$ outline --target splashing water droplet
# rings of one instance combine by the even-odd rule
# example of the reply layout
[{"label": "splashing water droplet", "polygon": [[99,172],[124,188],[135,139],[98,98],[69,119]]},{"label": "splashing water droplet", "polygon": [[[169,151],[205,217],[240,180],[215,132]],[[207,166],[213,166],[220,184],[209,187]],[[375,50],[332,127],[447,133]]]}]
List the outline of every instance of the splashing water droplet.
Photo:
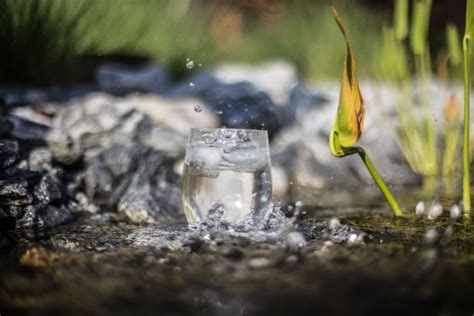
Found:
[{"label": "splashing water droplet", "polygon": [[193,69],[195,65],[193,61],[188,58],[187,57],[186,64],[186,68],[189,69]]},{"label": "splashing water droplet", "polygon": [[202,111],[202,110],[201,106],[197,105],[194,107],[194,111],[197,113],[203,112]]},{"label": "splashing water droplet", "polygon": [[222,115],[223,113],[223,111],[216,111],[215,113],[219,115]]},{"label": "splashing water droplet", "polygon": [[189,86],[192,88],[196,87],[194,86],[196,85],[192,82],[189,82]]}]

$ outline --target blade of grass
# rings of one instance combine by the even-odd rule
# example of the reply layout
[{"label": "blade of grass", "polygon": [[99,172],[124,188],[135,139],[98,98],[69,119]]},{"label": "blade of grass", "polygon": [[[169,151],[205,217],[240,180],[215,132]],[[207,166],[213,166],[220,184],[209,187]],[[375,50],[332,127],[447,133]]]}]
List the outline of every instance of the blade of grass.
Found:
[{"label": "blade of grass", "polygon": [[471,66],[470,64],[472,56],[472,43],[474,31],[474,0],[467,0],[466,13],[466,27],[463,42],[464,64],[464,124],[463,147],[463,199],[464,213],[466,217],[470,217],[471,206],[470,187],[470,149],[469,142],[470,136],[469,132],[470,116],[470,106]]}]

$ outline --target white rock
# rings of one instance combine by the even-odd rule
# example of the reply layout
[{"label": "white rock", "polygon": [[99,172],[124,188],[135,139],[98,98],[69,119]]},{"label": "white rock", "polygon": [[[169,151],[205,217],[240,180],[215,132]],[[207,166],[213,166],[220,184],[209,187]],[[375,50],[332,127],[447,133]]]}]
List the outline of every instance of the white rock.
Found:
[{"label": "white rock", "polygon": [[425,211],[425,203],[423,201],[419,201],[416,205],[415,210],[415,214],[419,216],[423,215]]}]

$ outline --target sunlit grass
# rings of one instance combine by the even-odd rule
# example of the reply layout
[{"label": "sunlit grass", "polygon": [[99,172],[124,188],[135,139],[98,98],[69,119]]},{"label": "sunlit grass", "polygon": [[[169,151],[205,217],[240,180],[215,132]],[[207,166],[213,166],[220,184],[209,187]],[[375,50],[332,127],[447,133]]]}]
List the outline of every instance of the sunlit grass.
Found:
[{"label": "sunlit grass", "polygon": [[[222,62],[256,63],[271,58],[282,58],[292,61],[306,79],[317,80],[335,79],[339,75],[332,66],[343,58],[343,44],[333,39],[339,34],[327,13],[329,1],[305,1],[291,2],[275,11],[254,10],[249,13],[231,5],[231,1],[210,1],[203,5],[200,1],[180,0],[99,0],[95,1],[79,0],[72,1],[62,0],[0,0],[0,49],[0,79],[24,82],[49,82],[66,78],[77,78],[84,69],[81,56],[85,55],[102,56],[114,52],[138,54],[150,57],[159,64],[168,68],[174,76],[179,77],[189,73],[184,64],[188,57],[207,68]],[[374,71],[374,57],[377,52],[376,47],[381,31],[379,26],[383,18],[363,7],[358,2],[338,0],[333,1],[345,16],[360,62],[364,65],[365,75]]]}]

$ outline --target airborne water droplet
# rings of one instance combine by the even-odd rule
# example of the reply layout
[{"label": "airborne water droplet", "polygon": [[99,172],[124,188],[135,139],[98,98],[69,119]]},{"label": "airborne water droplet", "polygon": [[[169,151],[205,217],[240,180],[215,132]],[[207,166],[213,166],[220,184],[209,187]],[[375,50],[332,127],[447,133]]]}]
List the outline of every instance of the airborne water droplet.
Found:
[{"label": "airborne water droplet", "polygon": [[197,105],[194,107],[194,111],[197,113],[203,112],[202,111],[202,110],[201,106]]},{"label": "airborne water droplet", "polygon": [[187,69],[191,69],[194,68],[195,65],[193,61],[188,58],[187,57],[186,67]]},{"label": "airborne water droplet", "polygon": [[189,82],[189,86],[192,88],[196,87],[194,86],[196,85],[192,82]]}]

